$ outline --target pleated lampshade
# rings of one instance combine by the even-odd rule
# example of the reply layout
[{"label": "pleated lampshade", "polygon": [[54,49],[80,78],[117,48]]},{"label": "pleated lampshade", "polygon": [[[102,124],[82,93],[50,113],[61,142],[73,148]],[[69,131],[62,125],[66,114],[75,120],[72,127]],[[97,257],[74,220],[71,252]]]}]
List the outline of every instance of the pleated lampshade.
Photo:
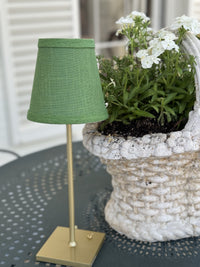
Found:
[{"label": "pleated lampshade", "polygon": [[94,48],[94,40],[90,39],[40,39],[38,43],[38,54],[37,59],[30,106],[27,117],[29,120],[37,122],[55,124],[76,124],[94,122],[105,120],[108,116],[105,106],[103,96],[97,65]]}]

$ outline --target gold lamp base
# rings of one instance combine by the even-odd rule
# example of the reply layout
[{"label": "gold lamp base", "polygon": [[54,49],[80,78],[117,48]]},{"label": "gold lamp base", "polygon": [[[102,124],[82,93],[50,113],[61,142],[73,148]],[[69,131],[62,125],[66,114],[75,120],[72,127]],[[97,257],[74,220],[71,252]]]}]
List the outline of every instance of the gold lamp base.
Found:
[{"label": "gold lamp base", "polygon": [[83,230],[76,229],[76,243],[77,243],[76,247],[69,247],[69,240],[70,239],[69,232],[69,228],[63,227],[57,227],[37,254],[35,259],[38,261],[46,262],[63,265],[76,266],[92,266],[93,263],[102,245],[105,238],[105,233],[94,232]]}]

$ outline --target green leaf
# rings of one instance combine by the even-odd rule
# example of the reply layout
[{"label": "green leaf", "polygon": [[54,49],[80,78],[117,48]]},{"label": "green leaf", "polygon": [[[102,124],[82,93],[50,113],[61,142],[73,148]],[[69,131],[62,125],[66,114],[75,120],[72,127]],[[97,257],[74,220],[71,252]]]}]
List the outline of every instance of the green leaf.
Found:
[{"label": "green leaf", "polygon": [[186,93],[185,95],[181,94],[179,96],[178,94],[175,98],[176,100],[180,100],[186,97]]},{"label": "green leaf", "polygon": [[139,96],[137,95],[142,95],[146,90],[147,92],[147,90],[153,83],[153,81],[149,83],[145,83],[143,86],[139,86],[138,88],[138,86],[134,87],[133,86],[130,88],[129,99],[130,100],[134,97]]},{"label": "green leaf", "polygon": [[151,102],[153,102],[157,101],[158,97],[158,95],[156,94],[152,96]]},{"label": "green leaf", "polygon": [[194,93],[195,89],[194,85],[193,84],[189,84],[188,88],[187,86],[189,94],[192,95]]},{"label": "green leaf", "polygon": [[129,94],[126,89],[125,91],[124,89],[123,94],[123,101],[124,105],[126,105],[128,101],[129,97]]},{"label": "green leaf", "polygon": [[139,87],[131,87],[131,89],[129,95],[129,100],[130,100],[136,96],[140,89]]},{"label": "green leaf", "polygon": [[186,102],[183,102],[179,103],[179,113],[181,113],[185,110],[187,102],[186,104]]},{"label": "green leaf", "polygon": [[144,94],[141,95],[140,100],[141,101],[147,98],[156,95],[154,94],[158,94],[152,89],[147,90]]},{"label": "green leaf", "polygon": [[159,107],[155,105],[150,106],[158,113],[159,113]]},{"label": "green leaf", "polygon": [[183,72],[181,68],[179,67],[177,67],[177,72],[179,77],[182,76]]},{"label": "green leaf", "polygon": [[109,117],[109,122],[111,123],[116,120],[116,119],[118,115],[117,109],[115,109],[113,108],[112,112]]},{"label": "green leaf", "polygon": [[177,94],[178,93],[171,93],[171,95],[170,93],[164,101],[164,105],[168,104],[170,102],[175,99],[175,98]]},{"label": "green leaf", "polygon": [[185,94],[186,92],[186,90],[179,87],[172,86],[168,86],[168,88],[171,92],[171,90],[177,93],[180,93]]},{"label": "green leaf", "polygon": [[153,90],[156,91],[157,91],[158,84],[154,82],[153,86]]},{"label": "green leaf", "polygon": [[163,113],[166,115],[168,123],[172,120],[170,113],[166,112]]},{"label": "green leaf", "polygon": [[142,110],[135,110],[134,113],[136,115],[142,117],[154,118],[156,117],[152,114],[146,111]]},{"label": "green leaf", "polygon": [[165,92],[160,90],[156,91],[158,92],[158,95],[160,95],[164,97],[165,97]]},{"label": "green leaf", "polygon": [[168,106],[165,106],[164,109],[168,112],[174,116],[176,116],[176,114],[174,110]]}]

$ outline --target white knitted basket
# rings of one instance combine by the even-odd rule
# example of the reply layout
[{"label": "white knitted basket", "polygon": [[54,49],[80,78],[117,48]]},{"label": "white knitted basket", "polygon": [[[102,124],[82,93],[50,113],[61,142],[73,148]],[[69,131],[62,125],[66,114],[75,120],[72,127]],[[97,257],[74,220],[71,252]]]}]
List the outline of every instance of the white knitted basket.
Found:
[{"label": "white knitted basket", "polygon": [[200,90],[199,86],[200,72],[200,41],[193,34],[188,33],[183,43],[183,48],[187,53],[195,56],[197,64],[196,69],[195,83],[196,89],[196,101],[194,106],[194,110],[190,112],[188,121],[185,127],[182,131],[173,132],[169,134],[154,134],[146,135],[140,138],[130,137],[127,140],[122,137],[106,136],[100,134],[97,130],[97,124],[87,124],[83,131],[83,145],[92,153],[100,157],[103,163],[107,164],[107,170],[112,176],[113,191],[105,209],[105,218],[112,228],[130,238],[135,239],[152,242],[159,241],[173,240],[186,237],[200,235],[200,136]]}]

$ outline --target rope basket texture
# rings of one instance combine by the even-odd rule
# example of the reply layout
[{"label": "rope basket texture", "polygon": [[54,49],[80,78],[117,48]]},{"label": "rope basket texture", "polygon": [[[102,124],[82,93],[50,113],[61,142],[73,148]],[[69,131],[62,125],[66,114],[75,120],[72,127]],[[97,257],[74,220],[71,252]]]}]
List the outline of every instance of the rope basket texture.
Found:
[{"label": "rope basket texture", "polygon": [[107,170],[112,176],[113,191],[109,200],[105,208],[105,217],[110,226],[120,233],[124,234],[130,238],[150,242],[171,240],[200,235],[200,136],[200,42],[196,37],[188,32],[183,43],[183,49],[189,54],[195,56],[196,60],[196,73],[195,77],[196,97],[194,108],[190,113],[188,121],[183,130],[166,134],[150,134],[139,138],[131,137],[124,139],[123,137],[105,136],[100,134],[97,130],[97,124],[86,124],[83,131],[83,145],[92,153],[100,157],[102,162],[107,165]]}]

